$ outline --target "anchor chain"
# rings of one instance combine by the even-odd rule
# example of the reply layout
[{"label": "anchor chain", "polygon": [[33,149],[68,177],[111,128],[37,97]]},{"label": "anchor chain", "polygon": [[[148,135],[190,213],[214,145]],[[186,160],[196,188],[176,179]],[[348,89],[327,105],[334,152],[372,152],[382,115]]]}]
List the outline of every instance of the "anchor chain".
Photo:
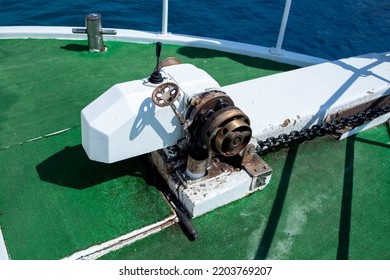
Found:
[{"label": "anchor chain", "polygon": [[276,137],[270,137],[265,140],[258,140],[258,146],[256,150],[257,154],[263,155],[271,151],[277,150],[283,147],[287,147],[292,144],[314,139],[315,137],[322,136],[326,134],[335,135],[341,135],[338,131],[347,128],[352,129],[389,112],[390,112],[390,103],[380,108],[371,108],[361,112],[344,117],[320,124],[313,125],[309,128],[304,128],[300,131],[296,130],[291,131],[289,134],[282,133]]}]

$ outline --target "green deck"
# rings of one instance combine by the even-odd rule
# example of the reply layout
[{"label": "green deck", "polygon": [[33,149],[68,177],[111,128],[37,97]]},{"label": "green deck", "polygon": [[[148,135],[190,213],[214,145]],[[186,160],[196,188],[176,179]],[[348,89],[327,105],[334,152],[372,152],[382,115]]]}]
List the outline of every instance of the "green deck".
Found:
[{"label": "green deck", "polygon": [[180,232],[180,228],[176,225],[130,246],[107,255],[104,259],[262,259],[390,259],[390,226],[389,222],[390,212],[390,141],[388,128],[381,126],[340,142],[324,137],[267,155],[263,158],[273,167],[274,173],[270,184],[262,191],[195,219],[194,224],[199,233],[199,240],[190,243]]},{"label": "green deck", "polygon": [[[92,54],[87,51],[86,41],[30,40],[0,40],[0,167],[2,171],[0,178],[0,223],[11,259],[58,259],[167,217],[171,214],[170,209],[154,186],[139,157],[110,165],[90,161],[81,147],[80,110],[116,83],[142,78],[149,75],[155,62],[154,46],[114,42],[106,42],[110,50],[104,54]],[[274,169],[271,182],[266,189],[193,220],[200,239],[190,242],[177,224],[124,248],[106,255],[103,259],[344,259],[390,259],[390,139],[388,126],[384,125],[339,142],[324,136],[300,145],[268,154],[264,158]],[[205,70],[223,86],[241,81],[292,69],[292,67],[260,59],[195,48],[164,45],[163,57],[176,56]],[[49,135],[66,129],[63,133]]]},{"label": "green deck", "polygon": [[[40,40],[0,40],[0,167],[3,171],[0,177],[0,223],[11,259],[57,259],[66,257],[75,252],[114,238],[165,218],[172,213],[160,194],[153,186],[139,157],[111,165],[102,164],[90,161],[81,147],[80,120],[80,110],[116,83],[142,78],[149,75],[155,62],[153,45],[106,42],[110,51],[104,54],[92,54],[87,51],[86,41]],[[201,49],[164,45],[163,57],[174,56],[206,70],[222,85],[292,69],[294,68],[265,60]],[[174,240],[184,237],[180,231],[174,228],[162,234],[175,230]],[[156,258],[155,254],[143,258]],[[202,238],[202,243],[208,239]]]}]

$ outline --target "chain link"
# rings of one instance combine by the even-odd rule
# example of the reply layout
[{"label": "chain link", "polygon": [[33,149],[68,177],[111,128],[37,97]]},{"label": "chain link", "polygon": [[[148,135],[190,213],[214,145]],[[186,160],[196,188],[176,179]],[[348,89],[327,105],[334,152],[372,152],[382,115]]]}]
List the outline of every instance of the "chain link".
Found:
[{"label": "chain link", "polygon": [[353,128],[361,125],[366,122],[374,119],[389,112],[390,112],[390,103],[380,108],[376,108],[368,109],[364,111],[349,116],[334,120],[329,123],[325,122],[321,124],[314,125],[309,128],[305,128],[299,131],[295,129],[288,134],[281,134],[276,137],[270,137],[263,141],[261,140],[258,141],[258,146],[256,150],[257,154],[263,155],[271,151],[274,151],[282,147],[286,147],[294,143],[302,142],[306,140],[310,140],[316,138],[314,137],[322,136],[326,134],[338,134],[337,130],[341,130],[345,128]]}]

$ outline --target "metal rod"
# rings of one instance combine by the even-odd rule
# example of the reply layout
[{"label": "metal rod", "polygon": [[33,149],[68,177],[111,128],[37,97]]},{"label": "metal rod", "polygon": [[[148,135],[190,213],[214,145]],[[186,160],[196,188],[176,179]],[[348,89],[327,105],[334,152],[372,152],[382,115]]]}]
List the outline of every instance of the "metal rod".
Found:
[{"label": "metal rod", "polygon": [[86,28],[73,28],[72,31],[72,33],[75,33],[86,34],[87,32]]},{"label": "metal rod", "polygon": [[184,125],[185,121],[184,117],[181,114],[173,102],[171,105],[170,105],[177,118],[179,119],[181,125]]},{"label": "metal rod", "polygon": [[288,19],[291,6],[292,0],[286,0],[284,11],[282,19],[279,33],[277,42],[276,47],[273,51],[277,53],[281,53],[282,49],[281,50],[284,37]]},{"label": "metal rod", "polygon": [[102,32],[102,34],[111,35],[115,35],[117,34],[117,30],[108,29],[104,29],[103,27]]},{"label": "metal rod", "polygon": [[168,33],[168,0],[163,0],[162,20],[162,35],[167,35]]}]

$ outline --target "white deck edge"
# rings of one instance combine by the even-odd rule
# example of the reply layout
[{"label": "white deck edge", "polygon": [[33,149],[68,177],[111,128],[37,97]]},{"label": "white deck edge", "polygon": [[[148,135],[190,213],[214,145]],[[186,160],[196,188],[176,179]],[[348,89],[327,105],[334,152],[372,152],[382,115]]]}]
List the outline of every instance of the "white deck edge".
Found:
[{"label": "white deck edge", "polygon": [[76,252],[69,256],[64,258],[63,260],[91,260],[96,259],[111,252],[122,248],[129,245],[150,235],[158,232],[176,223],[177,218],[176,214],[174,214],[160,221],[128,233],[113,239],[77,252]]},{"label": "white deck edge", "polygon": [[9,256],[5,243],[3,234],[1,229],[1,225],[0,228],[0,260],[8,260],[10,259]]},{"label": "white deck edge", "polygon": [[[161,35],[160,33],[123,29],[117,29],[117,35],[103,35],[104,41],[117,41],[139,43],[153,43],[160,40],[163,43],[211,49],[215,50],[261,58],[302,67],[326,62],[327,60],[320,58],[287,51],[283,51],[282,54],[276,54],[272,52],[273,48],[269,48],[250,44],[210,38],[176,34]],[[87,38],[86,34],[72,34],[72,27],[57,27],[35,26],[11,26],[7,27],[0,27],[0,39],[32,38],[37,39],[83,39]]]}]

